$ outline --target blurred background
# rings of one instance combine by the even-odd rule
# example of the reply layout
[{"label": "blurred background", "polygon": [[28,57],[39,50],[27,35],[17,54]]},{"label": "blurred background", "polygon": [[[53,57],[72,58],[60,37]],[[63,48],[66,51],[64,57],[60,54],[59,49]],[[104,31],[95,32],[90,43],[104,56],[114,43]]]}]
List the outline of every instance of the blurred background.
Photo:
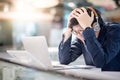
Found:
[{"label": "blurred background", "polygon": [[49,47],[55,47],[57,48],[60,42],[62,37],[61,37],[63,32],[66,27],[67,19],[69,15],[69,14],[74,8],[84,6],[92,6],[96,8],[100,11],[101,11],[103,19],[106,21],[109,21],[120,22],[120,0],[0,0],[0,52],[4,51],[8,49],[14,49],[19,50],[23,49],[23,45],[21,41],[21,38],[25,36],[39,36],[43,35],[46,37],[47,41]]}]

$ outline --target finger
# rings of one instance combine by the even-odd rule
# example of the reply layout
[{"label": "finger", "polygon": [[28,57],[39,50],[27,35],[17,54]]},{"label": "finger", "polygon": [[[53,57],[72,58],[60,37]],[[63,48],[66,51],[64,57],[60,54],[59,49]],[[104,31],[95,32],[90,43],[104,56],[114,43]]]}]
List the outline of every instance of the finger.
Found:
[{"label": "finger", "polygon": [[94,14],[92,10],[91,15],[92,20],[94,18]]},{"label": "finger", "polygon": [[81,10],[84,14],[84,10],[82,9]]},{"label": "finger", "polygon": [[79,13],[80,15],[80,12],[76,11],[80,8],[75,8],[71,13],[71,14],[75,13]]},{"label": "finger", "polygon": [[78,17],[80,16],[76,13],[73,13],[72,16],[75,15],[77,17]]},{"label": "finger", "polygon": [[80,8],[76,8],[74,9],[75,11],[79,9]]},{"label": "finger", "polygon": [[73,10],[72,13],[76,12],[76,10]]},{"label": "finger", "polygon": [[75,11],[81,14],[84,13],[83,10],[79,9],[78,9]]},{"label": "finger", "polygon": [[78,17],[77,16],[73,14],[72,16],[77,19]]},{"label": "finger", "polygon": [[71,15],[76,14],[76,11],[72,11]]},{"label": "finger", "polygon": [[82,9],[84,7],[79,8],[84,14],[84,10]]},{"label": "finger", "polygon": [[88,13],[87,12],[86,8],[82,7],[81,10],[83,10],[84,13]]},{"label": "finger", "polygon": [[79,13],[75,13],[75,14],[78,18],[80,15]]},{"label": "finger", "polygon": [[78,12],[77,10],[76,13],[80,14],[79,10]]},{"label": "finger", "polygon": [[71,13],[77,12],[75,11],[79,8],[75,8]]},{"label": "finger", "polygon": [[75,11],[76,12],[80,14],[80,13],[79,10],[78,12],[79,8],[76,8]]},{"label": "finger", "polygon": [[69,18],[70,18],[74,17],[72,15],[76,13],[72,11],[69,16]]}]

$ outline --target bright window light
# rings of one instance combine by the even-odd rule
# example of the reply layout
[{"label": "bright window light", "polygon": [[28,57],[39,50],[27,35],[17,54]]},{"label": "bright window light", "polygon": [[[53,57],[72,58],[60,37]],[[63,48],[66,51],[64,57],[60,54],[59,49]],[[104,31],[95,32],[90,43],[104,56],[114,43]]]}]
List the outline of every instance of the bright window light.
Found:
[{"label": "bright window light", "polygon": [[34,6],[38,8],[47,8],[55,6],[60,2],[57,0],[34,0],[32,4]]}]

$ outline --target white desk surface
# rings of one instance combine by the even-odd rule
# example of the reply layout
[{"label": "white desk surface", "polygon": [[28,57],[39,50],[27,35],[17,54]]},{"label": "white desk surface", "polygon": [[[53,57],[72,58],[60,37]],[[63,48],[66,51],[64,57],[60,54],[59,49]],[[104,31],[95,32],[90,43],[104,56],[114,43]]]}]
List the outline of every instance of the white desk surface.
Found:
[{"label": "white desk surface", "polygon": [[72,75],[78,77],[80,77],[88,79],[102,80],[120,80],[119,77],[120,79],[120,72],[116,72],[106,71],[101,71],[101,70],[97,68],[92,68],[94,69],[73,69],[61,70],[59,71],[67,75]]},{"label": "white desk surface", "polygon": [[83,78],[84,80],[84,78],[87,79],[102,80],[120,80],[119,77],[120,79],[120,71],[117,72],[113,71],[101,71],[101,69],[99,68],[94,67],[90,66],[82,65],[71,65],[73,66],[69,65],[60,65],[60,64],[56,62],[56,64],[54,62],[51,64],[55,65],[57,65],[57,64],[64,67],[63,69],[57,70],[57,71],[62,73],[66,75],[71,75],[77,77]]},{"label": "white desk surface", "polygon": [[120,79],[120,72],[116,72],[106,71],[101,71],[101,70],[97,68],[92,68],[94,69],[69,69],[63,70],[59,70],[56,72],[60,72],[66,75],[73,75],[73,76],[85,78],[90,79],[94,79],[97,80],[95,79],[104,80],[120,80],[119,77]]}]

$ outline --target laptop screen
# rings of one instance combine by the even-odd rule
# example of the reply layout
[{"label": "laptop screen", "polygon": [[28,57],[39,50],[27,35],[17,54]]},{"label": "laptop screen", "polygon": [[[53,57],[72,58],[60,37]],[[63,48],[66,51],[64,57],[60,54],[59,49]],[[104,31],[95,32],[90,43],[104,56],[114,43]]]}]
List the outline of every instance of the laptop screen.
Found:
[{"label": "laptop screen", "polygon": [[25,50],[32,54],[35,58],[37,62],[42,64],[47,68],[52,68],[52,66],[50,58],[48,51],[48,48],[45,36],[33,36],[31,37],[24,37],[22,40]]}]

